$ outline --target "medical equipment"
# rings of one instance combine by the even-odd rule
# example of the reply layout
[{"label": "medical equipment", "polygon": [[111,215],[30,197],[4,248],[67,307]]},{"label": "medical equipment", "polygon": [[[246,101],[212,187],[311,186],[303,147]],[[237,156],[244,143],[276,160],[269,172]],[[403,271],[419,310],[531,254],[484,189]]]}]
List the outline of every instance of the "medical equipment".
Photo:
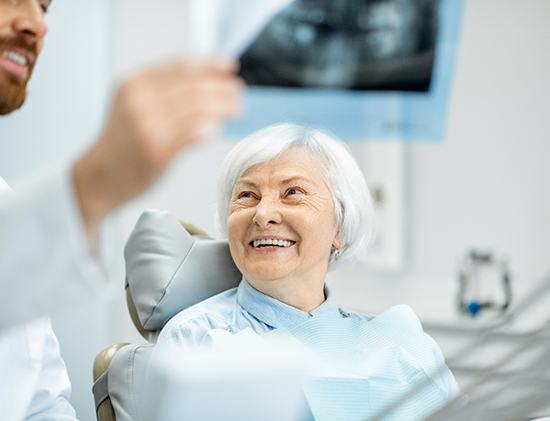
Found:
[{"label": "medical equipment", "polygon": [[459,311],[476,318],[481,311],[489,309],[493,309],[501,313],[508,309],[512,301],[511,278],[507,263],[504,259],[496,259],[491,252],[481,252],[472,248],[464,258],[458,275],[459,287],[457,298]]},{"label": "medical equipment", "polygon": [[[550,312],[546,311],[544,322],[531,331],[521,334],[512,334],[508,332],[508,326],[537,304],[542,303],[550,298],[550,276],[544,279],[514,308],[492,325],[479,329],[477,337],[463,346],[446,361],[451,370],[462,362],[478,355],[495,343],[502,343],[508,346],[507,351],[493,364],[482,367],[474,372],[475,380],[462,390],[461,394],[441,409],[426,419],[432,421],[452,421],[493,419],[515,421],[522,419],[538,419],[539,416],[548,415],[548,392],[550,385]],[[408,391],[374,416],[371,420],[382,419],[408,400],[414,399],[418,392],[429,385],[425,382],[418,382],[411,386]]]}]

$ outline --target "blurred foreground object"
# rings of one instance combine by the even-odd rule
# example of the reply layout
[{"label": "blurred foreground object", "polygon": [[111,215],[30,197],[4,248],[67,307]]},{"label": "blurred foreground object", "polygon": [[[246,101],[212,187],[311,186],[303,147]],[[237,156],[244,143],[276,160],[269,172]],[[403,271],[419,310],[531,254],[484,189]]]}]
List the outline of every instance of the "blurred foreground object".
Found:
[{"label": "blurred foreground object", "polygon": [[239,114],[239,99],[242,83],[235,75],[237,63],[217,56],[205,59],[177,59],[137,72],[122,83],[116,93],[111,112],[97,142],[74,165],[74,184],[83,219],[88,233],[93,233],[102,219],[112,210],[145,191],[163,174],[177,154],[195,144],[218,134],[223,120]]},{"label": "blurred foreground object", "polygon": [[144,410],[145,420],[174,421],[185,419],[200,421],[225,420],[230,421],[297,421],[312,420],[302,390],[305,362],[299,358],[300,354],[292,351],[270,346],[249,328],[234,335],[221,330],[211,337],[216,346],[206,349],[189,350],[162,348],[160,353],[155,355],[149,367],[145,396],[149,397]]}]

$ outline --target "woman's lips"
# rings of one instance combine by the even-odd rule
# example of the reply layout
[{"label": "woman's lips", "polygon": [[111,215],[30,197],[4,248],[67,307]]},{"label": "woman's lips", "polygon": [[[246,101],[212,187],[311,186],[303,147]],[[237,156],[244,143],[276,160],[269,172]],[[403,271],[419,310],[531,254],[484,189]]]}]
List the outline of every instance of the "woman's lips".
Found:
[{"label": "woman's lips", "polygon": [[250,247],[254,253],[263,254],[283,253],[288,251],[291,250],[294,245],[294,244],[288,247],[272,246],[256,247],[250,246]]}]

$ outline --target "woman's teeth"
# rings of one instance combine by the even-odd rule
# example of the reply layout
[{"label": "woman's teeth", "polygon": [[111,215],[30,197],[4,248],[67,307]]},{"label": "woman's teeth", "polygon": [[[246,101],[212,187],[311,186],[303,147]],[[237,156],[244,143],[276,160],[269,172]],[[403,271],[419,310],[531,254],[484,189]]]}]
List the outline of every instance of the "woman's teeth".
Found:
[{"label": "woman's teeth", "polygon": [[265,239],[262,239],[258,240],[254,240],[253,243],[253,247],[257,248],[258,247],[268,246],[289,247],[295,243],[295,242],[287,240]]}]

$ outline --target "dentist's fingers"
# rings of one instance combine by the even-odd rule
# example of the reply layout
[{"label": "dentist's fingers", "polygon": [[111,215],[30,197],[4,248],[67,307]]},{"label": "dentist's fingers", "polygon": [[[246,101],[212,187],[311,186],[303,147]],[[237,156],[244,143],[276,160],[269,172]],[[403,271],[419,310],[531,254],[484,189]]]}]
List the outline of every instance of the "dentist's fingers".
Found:
[{"label": "dentist's fingers", "polygon": [[121,84],[114,99],[111,112],[100,137],[92,149],[77,162],[74,169],[75,186],[83,217],[89,229],[93,229],[100,219],[117,206],[142,192],[161,175],[178,152],[218,131],[224,120],[240,112],[240,99],[243,83],[235,74],[238,65],[233,61],[221,58],[211,58],[198,60],[174,60],[136,73]]}]

